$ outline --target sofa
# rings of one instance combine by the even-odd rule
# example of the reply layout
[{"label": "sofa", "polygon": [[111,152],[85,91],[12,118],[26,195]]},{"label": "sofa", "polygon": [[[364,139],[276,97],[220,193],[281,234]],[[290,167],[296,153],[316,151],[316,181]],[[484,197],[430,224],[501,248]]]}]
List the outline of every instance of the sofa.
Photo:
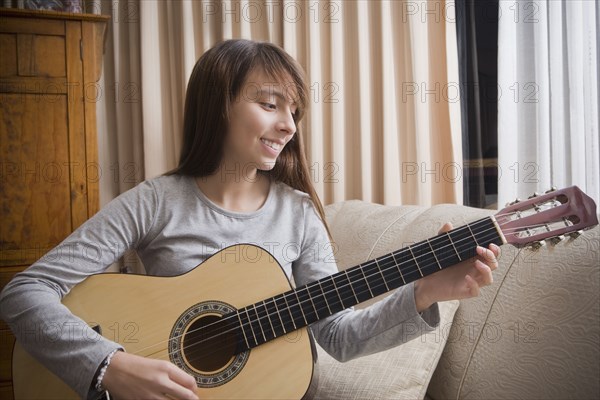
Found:
[{"label": "sofa", "polygon": [[[437,329],[395,348],[342,363],[336,361],[317,346],[318,357],[317,366],[318,381],[315,398],[332,400],[377,399],[600,399],[600,280],[599,229],[597,225],[577,238],[568,237],[559,243],[538,248],[517,248],[507,244],[502,247],[492,285],[485,287],[477,298],[439,303],[441,320]],[[443,223],[449,221],[456,227],[496,213],[496,211],[446,204],[430,207],[408,206],[386,206],[355,200],[326,205],[326,217],[337,249],[335,257],[339,269],[344,269],[436,235]],[[376,298],[357,307],[362,308],[381,298]]]}]

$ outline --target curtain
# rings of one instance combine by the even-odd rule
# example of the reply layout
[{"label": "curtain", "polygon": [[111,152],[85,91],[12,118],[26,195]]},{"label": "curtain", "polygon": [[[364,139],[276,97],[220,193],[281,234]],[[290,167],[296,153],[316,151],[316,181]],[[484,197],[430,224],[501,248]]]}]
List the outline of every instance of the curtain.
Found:
[{"label": "curtain", "polygon": [[358,199],[385,204],[411,204],[462,203],[462,155],[454,3],[450,1],[388,1],[196,0],[163,1],[149,0],[104,0],[85,4],[88,9],[112,16],[107,40],[102,85],[105,94],[98,105],[100,160],[104,173],[101,179],[101,204],[105,203],[137,182],[163,173],[176,165],[181,141],[183,107],[187,80],[195,62],[205,51],[219,41],[232,38],[267,40],[279,45],[297,59],[306,71],[312,99],[303,127],[313,182],[324,204],[351,199]]},{"label": "curtain", "polygon": [[456,6],[459,10],[458,15],[464,16],[457,24],[457,39],[459,63],[460,84],[462,96],[461,109],[463,155],[469,164],[465,165],[463,177],[464,204],[485,207],[485,198],[483,165],[473,165],[473,161],[482,160],[482,136],[480,106],[478,62],[475,8],[475,1],[463,0],[456,0]]},{"label": "curtain", "polygon": [[599,11],[597,2],[584,0],[515,2],[500,0],[501,17],[499,23],[499,88],[501,92],[498,129],[500,178],[499,183],[499,203],[503,204],[516,198],[528,198],[534,191],[543,192],[552,186],[561,187],[577,185],[597,202],[600,200],[599,158],[598,63]]},{"label": "curtain", "polygon": [[464,162],[463,182],[464,204],[474,207],[495,207],[497,190],[496,185],[497,180],[493,175],[489,166],[497,163],[497,56],[498,0],[456,0],[457,15],[461,16],[456,22],[461,95],[462,143]]}]

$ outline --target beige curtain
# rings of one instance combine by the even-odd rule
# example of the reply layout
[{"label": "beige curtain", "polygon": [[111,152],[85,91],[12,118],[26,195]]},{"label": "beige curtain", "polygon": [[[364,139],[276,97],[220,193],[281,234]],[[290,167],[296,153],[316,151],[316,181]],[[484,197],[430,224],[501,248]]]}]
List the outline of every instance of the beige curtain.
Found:
[{"label": "beige curtain", "polygon": [[192,0],[171,1],[145,0],[103,0],[85,5],[93,11],[112,15],[107,39],[102,84],[104,96],[98,105],[100,161],[104,172],[101,182],[101,200],[103,204],[141,180],[159,175],[176,165],[181,141],[183,104],[187,80],[194,64],[203,52],[219,41],[231,38],[267,40],[280,45],[299,61],[307,73],[313,101],[303,124],[314,185],[325,204],[350,199],[358,199],[385,204],[411,204],[462,203],[462,160],[454,6],[453,1],[390,1]]}]

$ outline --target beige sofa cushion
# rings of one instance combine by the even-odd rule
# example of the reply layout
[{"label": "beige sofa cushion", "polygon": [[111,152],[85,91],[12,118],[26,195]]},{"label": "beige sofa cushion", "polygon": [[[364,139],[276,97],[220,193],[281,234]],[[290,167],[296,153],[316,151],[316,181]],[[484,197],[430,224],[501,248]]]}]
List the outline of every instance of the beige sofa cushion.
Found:
[{"label": "beige sofa cushion", "polygon": [[450,325],[455,312],[458,307],[458,301],[439,303],[440,317],[440,324],[438,329],[421,337],[389,350],[356,359],[343,363],[336,361],[317,345],[318,355],[317,373],[319,377],[317,391],[314,398],[320,400],[398,400],[402,399],[411,400],[424,398],[429,383],[442,352]]},{"label": "beige sofa cushion", "polygon": [[[453,317],[458,305],[458,301],[439,303],[441,321],[437,330],[401,346],[382,352],[343,363],[338,362],[317,346],[319,355],[318,364],[319,384],[315,398],[331,400],[374,399],[419,399],[424,397],[429,382],[442,352]],[[412,228],[412,222],[426,209],[419,207],[389,207],[356,201],[350,201],[326,207],[327,218],[334,238],[334,243],[338,248],[335,254],[338,267],[344,269],[398,249],[407,245],[406,231]],[[362,308],[386,296],[384,295],[364,303],[356,308]]]}]

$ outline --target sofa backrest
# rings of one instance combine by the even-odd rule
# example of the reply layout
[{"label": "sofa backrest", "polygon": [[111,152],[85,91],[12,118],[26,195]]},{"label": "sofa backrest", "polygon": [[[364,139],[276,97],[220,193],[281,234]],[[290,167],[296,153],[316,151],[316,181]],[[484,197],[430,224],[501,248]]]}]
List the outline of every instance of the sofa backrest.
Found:
[{"label": "sofa backrest", "polygon": [[[502,246],[498,269],[494,273],[494,284],[483,289],[479,297],[461,301],[451,327],[441,327],[447,335],[447,344],[428,388],[428,394],[432,399],[495,398],[501,399],[526,398],[597,398],[599,393],[600,359],[600,229],[595,227],[576,239],[567,239],[554,246],[548,245],[537,250],[518,249],[510,245]],[[340,270],[382,255],[381,249],[388,248],[391,240],[407,245],[434,236],[443,223],[449,221],[456,227],[494,213],[490,211],[457,205],[439,205],[429,208],[413,206],[384,206],[353,200],[326,206],[326,215],[337,247],[336,258]]]}]

